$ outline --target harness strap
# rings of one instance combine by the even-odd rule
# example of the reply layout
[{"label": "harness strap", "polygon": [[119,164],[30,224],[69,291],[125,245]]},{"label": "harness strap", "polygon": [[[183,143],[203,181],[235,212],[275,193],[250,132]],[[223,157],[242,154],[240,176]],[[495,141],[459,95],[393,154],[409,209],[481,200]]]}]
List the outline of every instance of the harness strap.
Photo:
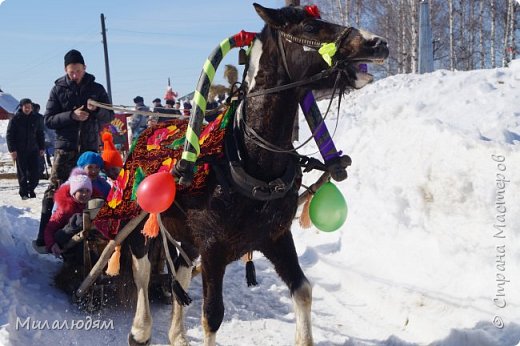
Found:
[{"label": "harness strap", "polygon": [[[183,249],[182,250],[181,244],[176,241],[166,229],[162,222],[162,220],[159,213],[158,215],[157,213],[157,220],[159,224],[160,229],[163,236],[163,241],[167,239],[169,241],[176,247],[189,267],[193,267],[193,262],[191,261],[189,257]],[[171,259],[168,247],[166,246],[165,245],[165,250],[167,257]],[[172,272],[175,276],[175,271],[173,268]]]},{"label": "harness strap", "polygon": [[243,195],[250,198],[262,201],[268,201],[284,197],[289,190],[294,186],[297,170],[296,160],[291,158],[285,171],[283,176],[268,182],[262,181],[253,177],[246,172],[239,157],[236,144],[232,136],[226,136],[225,154],[229,162],[229,166],[230,179],[234,187]]},{"label": "harness strap", "polygon": [[334,66],[333,68],[322,71],[304,80],[298,81],[283,85],[267,89],[257,91],[248,93],[245,97],[249,98],[278,92],[283,90],[292,89],[304,85],[329,77],[336,69]]}]

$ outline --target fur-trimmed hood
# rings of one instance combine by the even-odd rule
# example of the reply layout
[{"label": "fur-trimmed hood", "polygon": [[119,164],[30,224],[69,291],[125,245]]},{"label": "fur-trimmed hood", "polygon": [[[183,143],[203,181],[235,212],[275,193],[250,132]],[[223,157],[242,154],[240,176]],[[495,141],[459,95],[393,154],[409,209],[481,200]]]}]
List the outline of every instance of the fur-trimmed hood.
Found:
[{"label": "fur-trimmed hood", "polygon": [[63,211],[63,212],[67,214],[74,211],[78,209],[84,209],[85,205],[77,202],[70,194],[70,186],[67,182],[67,184],[62,184],[56,192],[54,196],[55,201]]}]

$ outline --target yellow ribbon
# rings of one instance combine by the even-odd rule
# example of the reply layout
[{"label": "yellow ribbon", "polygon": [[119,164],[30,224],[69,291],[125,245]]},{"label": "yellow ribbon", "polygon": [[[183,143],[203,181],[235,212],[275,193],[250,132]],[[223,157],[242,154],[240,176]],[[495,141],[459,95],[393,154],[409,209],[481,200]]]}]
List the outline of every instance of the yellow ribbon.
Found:
[{"label": "yellow ribbon", "polygon": [[326,62],[329,66],[332,66],[332,58],[335,54],[337,50],[335,43],[324,43],[318,51],[322,57]]}]

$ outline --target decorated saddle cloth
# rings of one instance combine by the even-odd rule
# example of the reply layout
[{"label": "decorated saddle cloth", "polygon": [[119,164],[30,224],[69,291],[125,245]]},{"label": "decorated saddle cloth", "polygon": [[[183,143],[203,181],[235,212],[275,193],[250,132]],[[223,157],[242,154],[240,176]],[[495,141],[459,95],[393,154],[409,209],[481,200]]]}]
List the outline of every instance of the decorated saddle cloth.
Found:
[{"label": "decorated saddle cloth", "polygon": [[[133,144],[129,154],[117,179],[114,183],[107,198],[107,202],[100,210],[93,222],[97,229],[108,239],[113,239],[119,230],[122,222],[135,218],[142,210],[135,199],[138,186],[143,179],[152,174],[163,171],[169,172],[180,158],[184,147],[186,132],[188,125],[188,120],[173,119],[156,125],[143,131]],[[210,167],[208,163],[200,163],[214,157],[218,158],[223,155],[223,149],[224,137],[227,126],[236,108],[233,104],[222,111],[212,122],[202,128],[199,139],[200,151],[192,185],[188,187],[177,185],[177,194],[196,192],[204,187]]]}]

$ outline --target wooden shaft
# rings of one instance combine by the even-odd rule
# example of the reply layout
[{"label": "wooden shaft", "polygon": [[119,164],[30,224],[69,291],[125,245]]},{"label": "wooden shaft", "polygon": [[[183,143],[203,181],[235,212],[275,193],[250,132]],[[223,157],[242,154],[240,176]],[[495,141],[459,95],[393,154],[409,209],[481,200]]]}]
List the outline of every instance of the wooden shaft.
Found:
[{"label": "wooden shaft", "polygon": [[313,194],[324,184],[330,180],[330,173],[328,172],[324,172],[316,182],[309,187],[309,189],[304,191],[298,198],[298,205],[304,204],[306,200],[308,195],[312,193]]},{"label": "wooden shaft", "polygon": [[100,257],[75,293],[75,295],[79,298],[83,296],[101,273],[103,269],[108,262],[116,246],[122,243],[126,238],[137,226],[148,214],[148,212],[142,211],[139,215],[127,223],[124,228],[119,231],[114,240],[110,240],[104,249]]}]

